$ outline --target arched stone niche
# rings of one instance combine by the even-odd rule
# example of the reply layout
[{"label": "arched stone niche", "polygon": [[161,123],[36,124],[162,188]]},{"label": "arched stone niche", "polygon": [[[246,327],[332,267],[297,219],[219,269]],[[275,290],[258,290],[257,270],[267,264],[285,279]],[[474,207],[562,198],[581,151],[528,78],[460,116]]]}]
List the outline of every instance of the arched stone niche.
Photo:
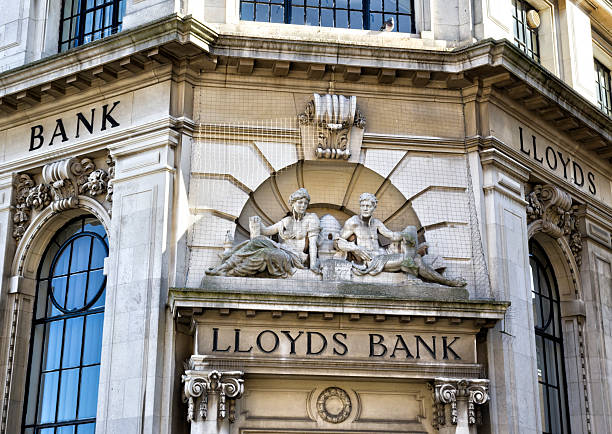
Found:
[{"label": "arched stone niche", "polygon": [[[410,225],[421,229],[421,224],[408,199],[393,185],[385,182],[385,178],[368,168],[357,164],[308,161],[291,165],[267,179],[252,193],[242,209],[236,224],[235,241],[241,241],[248,238],[249,217],[258,214],[266,225],[270,225],[288,215],[290,211],[287,201],[291,193],[302,187],[307,189],[311,197],[309,212],[315,213],[320,217],[329,214],[338,220],[341,225],[350,217],[359,213],[359,196],[366,191],[377,195],[378,205],[375,214],[390,230],[399,231]],[[422,231],[419,240],[424,241]]]}]

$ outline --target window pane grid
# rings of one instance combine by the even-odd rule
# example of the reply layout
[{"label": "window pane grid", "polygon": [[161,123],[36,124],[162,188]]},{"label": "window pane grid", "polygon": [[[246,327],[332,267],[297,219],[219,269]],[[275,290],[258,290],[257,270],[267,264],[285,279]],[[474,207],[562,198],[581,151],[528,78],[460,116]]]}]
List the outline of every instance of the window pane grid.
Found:
[{"label": "window pane grid", "polygon": [[[95,426],[104,305],[99,301],[104,296],[105,278],[91,279],[92,275],[97,272],[101,277],[102,268],[98,266],[108,254],[105,232],[89,218],[79,218],[77,222],[72,222],[56,235],[43,256],[39,273],[49,277],[37,279],[37,313],[43,311],[38,306],[46,305],[46,314],[33,320],[33,334],[27,390],[28,394],[23,429],[26,433],[65,433],[84,434],[93,433]],[[63,306],[73,308],[61,311],[50,301],[54,291],[65,291]],[[51,284],[57,277],[55,270],[63,273],[59,278],[64,280],[64,288],[52,288]],[[47,261],[46,255],[53,255],[53,261]],[[76,275],[75,286],[69,283]],[[43,266],[49,269],[42,272]]]},{"label": "window pane grid", "polygon": [[533,9],[525,0],[512,0],[512,14],[514,25],[514,41],[521,51],[522,51],[535,61],[540,62],[538,33],[536,29],[531,29],[527,23],[527,12]]},{"label": "window pane grid", "polygon": [[60,24],[60,37],[59,50],[60,52],[101,38],[117,32],[121,29],[122,22],[125,6],[125,0],[105,0],[94,2],[91,0],[63,0],[63,9],[62,18]]},{"label": "window pane grid", "polygon": [[[532,281],[533,282],[532,295],[534,310],[539,313],[540,317],[536,319],[535,331],[538,369],[538,382],[540,387],[543,433],[553,433],[557,434],[569,432],[567,421],[568,408],[565,387],[565,378],[563,352],[563,342],[561,333],[560,312],[558,290],[552,267],[541,247],[536,242],[530,242],[530,261]],[[549,306],[547,314],[544,310],[545,305]]]},{"label": "window pane grid", "polygon": [[610,71],[605,66],[595,59],[594,61],[596,77],[596,84],[597,102],[601,111],[607,115],[612,117],[611,88],[611,78]]},{"label": "window pane grid", "polygon": [[395,23],[393,31],[408,33],[414,32],[414,9],[412,0],[241,0],[240,16],[241,20],[318,26],[357,29],[364,29],[379,30],[385,20],[393,18]]}]

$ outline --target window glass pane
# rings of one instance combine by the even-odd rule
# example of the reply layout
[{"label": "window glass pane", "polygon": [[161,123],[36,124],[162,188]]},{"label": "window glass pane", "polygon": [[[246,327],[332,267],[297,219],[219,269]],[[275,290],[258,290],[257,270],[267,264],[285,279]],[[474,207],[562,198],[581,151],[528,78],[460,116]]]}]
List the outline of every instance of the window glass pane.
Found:
[{"label": "window glass pane", "polygon": [[41,280],[38,284],[37,295],[37,299],[36,318],[42,318],[46,315],[47,296],[48,280]]},{"label": "window glass pane", "polygon": [[100,363],[100,358],[103,324],[103,313],[90,315],[86,319],[86,326],[82,364],[85,365]]},{"label": "window glass pane", "polygon": [[62,426],[57,428],[56,434],[74,434],[75,432],[75,427],[74,425],[71,425],[67,426]]},{"label": "window glass pane", "polygon": [[84,317],[77,317],[75,318],[71,318],[66,320],[64,335],[64,343],[62,361],[62,368],[68,368],[80,365],[83,325]]},{"label": "window glass pane", "polygon": [[77,434],[95,434],[95,423],[90,423],[88,424],[82,424],[78,426],[77,430]]},{"label": "window glass pane", "polygon": [[381,28],[382,24],[382,14],[378,13],[371,13],[370,16],[370,29],[375,30],[377,30]]},{"label": "window glass pane", "polygon": [[361,12],[351,11],[350,14],[350,28],[355,29],[362,29],[363,27],[363,16]]},{"label": "window glass pane", "polygon": [[92,306],[92,309],[104,306],[105,300],[105,289],[102,293],[96,300]]},{"label": "window glass pane", "polygon": [[86,6],[88,10],[94,6],[94,0],[87,0]]},{"label": "window glass pane", "polygon": [[556,389],[548,387],[549,395],[550,421],[551,425],[550,428],[551,432],[556,433],[561,433],[561,417],[559,403],[559,391]]},{"label": "window glass pane", "polygon": [[68,271],[68,268],[70,260],[70,254],[71,248],[67,246],[62,252],[55,264],[55,267],[53,271],[53,276],[67,275]]},{"label": "window glass pane", "polygon": [[384,0],[384,11],[387,12],[396,12],[397,10],[397,1],[395,0]]},{"label": "window glass pane", "polygon": [[66,310],[73,310],[81,308],[84,306],[85,297],[85,293],[87,286],[87,272],[71,275],[69,278],[68,290],[66,304]]},{"label": "window glass pane", "polygon": [[256,9],[256,21],[264,22],[268,22],[269,16],[269,6],[265,4],[257,4]]},{"label": "window glass pane", "polygon": [[79,368],[78,368],[61,371],[60,390],[58,400],[58,415],[57,417],[58,421],[66,421],[75,419],[76,415],[77,395],[78,391],[79,373]]},{"label": "window glass pane", "polygon": [[251,21],[254,20],[254,14],[253,3],[241,2],[241,13],[240,18],[243,20],[247,20]]},{"label": "window glass pane", "polygon": [[103,270],[97,270],[89,273],[89,280],[87,292],[87,299],[86,304],[90,303],[95,297],[99,295],[100,291],[104,288],[102,286],[104,283],[104,277]]},{"label": "window glass pane", "polygon": [[410,14],[412,11],[411,5],[411,1],[407,0],[399,0],[399,12],[401,13]]},{"label": "window glass pane", "polygon": [[556,356],[556,346],[554,342],[546,338],[545,342],[546,362],[547,380],[548,384],[554,386],[558,386],[558,382],[557,363],[559,362]]},{"label": "window glass pane", "polygon": [[38,431],[38,434],[54,434],[55,428],[46,428]]},{"label": "window glass pane", "polygon": [[50,423],[55,421],[55,414],[57,399],[58,386],[59,372],[55,371],[56,372],[45,373],[41,375],[40,389],[39,394],[38,418],[37,423]]},{"label": "window glass pane", "polygon": [[541,305],[542,309],[542,317],[540,322],[540,326],[543,330],[548,331],[552,331],[552,327],[553,320],[552,316],[551,303],[547,298],[543,297],[537,296],[540,300]]},{"label": "window glass pane", "polygon": [[333,27],[334,24],[333,19],[333,10],[329,9],[322,9],[321,12],[321,25],[327,27]]},{"label": "window glass pane", "polygon": [[74,273],[86,270],[88,268],[89,260],[89,255],[91,247],[92,238],[88,236],[80,236],[73,240],[72,249],[72,255],[70,267],[70,272]]},{"label": "window glass pane", "polygon": [[99,377],[99,365],[82,368],[78,416],[79,419],[88,418],[92,418],[96,416],[97,400]]},{"label": "window glass pane", "polygon": [[336,13],[336,27],[343,28],[349,28],[348,17],[348,12],[345,10],[337,10]]},{"label": "window glass pane", "polygon": [[63,335],[63,329],[64,321],[62,320],[49,322],[46,326],[44,355],[43,360],[43,370],[49,370],[58,369],[60,365],[61,348]]},{"label": "window glass pane", "polygon": [[318,26],[319,24],[319,10],[315,8],[310,8],[309,6],[306,11],[306,24],[309,25]]},{"label": "window glass pane", "polygon": [[398,19],[397,21],[396,19],[396,28],[398,32],[409,33],[413,33],[412,22],[411,18],[410,16],[400,15]]},{"label": "window glass pane", "polygon": [[271,8],[271,22],[278,23],[283,23],[284,21],[284,9],[282,6],[278,5],[272,5]]},{"label": "window glass pane", "polygon": [[52,292],[56,302],[60,307],[65,307],[66,289],[67,277],[61,277],[52,279]]},{"label": "window glass pane", "polygon": [[[375,11],[382,11],[382,0],[371,0],[370,3],[370,10]],[[358,5],[354,2],[352,2],[352,6],[356,6]]]}]

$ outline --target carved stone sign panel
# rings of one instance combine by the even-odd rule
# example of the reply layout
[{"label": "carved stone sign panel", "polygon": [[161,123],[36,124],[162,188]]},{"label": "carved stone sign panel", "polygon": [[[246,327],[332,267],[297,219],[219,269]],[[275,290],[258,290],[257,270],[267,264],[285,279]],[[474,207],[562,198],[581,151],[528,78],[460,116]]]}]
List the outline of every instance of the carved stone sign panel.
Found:
[{"label": "carved stone sign panel", "polygon": [[294,359],[315,357],[324,359],[383,361],[396,361],[475,363],[475,336],[462,331],[439,331],[418,329],[410,330],[405,328],[389,329],[350,329],[343,327],[301,327],[287,326],[283,327],[236,325],[200,324],[198,328],[198,346],[200,354],[223,357],[265,357]]}]

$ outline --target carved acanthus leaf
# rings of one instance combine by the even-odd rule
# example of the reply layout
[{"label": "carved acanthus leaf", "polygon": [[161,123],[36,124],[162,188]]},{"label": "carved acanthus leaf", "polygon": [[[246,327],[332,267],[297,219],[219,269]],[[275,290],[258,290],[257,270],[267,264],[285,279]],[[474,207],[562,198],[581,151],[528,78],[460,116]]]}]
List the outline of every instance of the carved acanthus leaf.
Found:
[{"label": "carved acanthus leaf", "polygon": [[242,397],[244,390],[243,378],[244,374],[240,371],[220,371],[214,370],[207,373],[199,371],[187,370],[185,375],[182,376],[182,382],[184,383],[183,396],[184,401],[188,403],[187,420],[190,422],[196,422],[195,409],[196,402],[199,398],[198,415],[201,420],[206,420],[208,413],[209,394],[213,393],[218,395],[217,406],[217,416],[220,420],[227,418],[230,422],[234,422],[235,418],[235,400]]}]

